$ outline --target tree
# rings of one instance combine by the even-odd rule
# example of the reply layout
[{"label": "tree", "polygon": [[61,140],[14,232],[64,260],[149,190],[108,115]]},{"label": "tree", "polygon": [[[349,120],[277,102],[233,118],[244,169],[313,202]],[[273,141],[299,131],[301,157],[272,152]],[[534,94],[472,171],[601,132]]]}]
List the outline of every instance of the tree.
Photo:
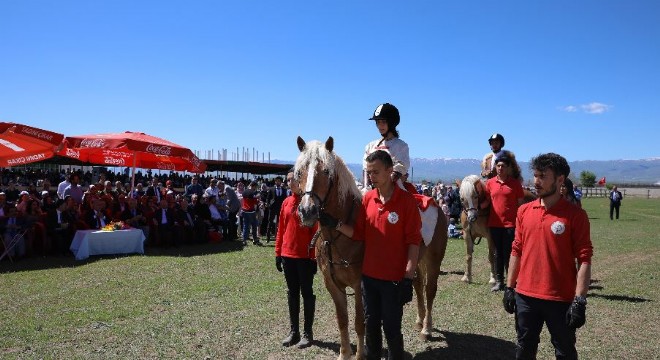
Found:
[{"label": "tree", "polygon": [[596,180],[596,175],[592,172],[584,170],[580,174],[580,181],[582,186],[585,187],[594,187]]}]

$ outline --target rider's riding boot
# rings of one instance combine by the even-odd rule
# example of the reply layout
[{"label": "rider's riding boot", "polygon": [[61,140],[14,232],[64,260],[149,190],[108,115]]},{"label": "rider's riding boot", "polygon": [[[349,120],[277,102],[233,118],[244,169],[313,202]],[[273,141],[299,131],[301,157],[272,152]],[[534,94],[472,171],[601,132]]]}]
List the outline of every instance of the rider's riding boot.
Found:
[{"label": "rider's riding boot", "polygon": [[290,320],[290,332],[288,336],[282,340],[282,346],[291,346],[296,344],[300,341],[299,322],[299,318],[300,302],[298,294],[293,295],[289,292],[287,297],[288,303],[289,312]]},{"label": "rider's riding boot", "polygon": [[391,339],[387,339],[388,349],[388,355],[387,360],[403,360],[404,351],[403,340],[403,335],[398,335]]},{"label": "rider's riding boot", "polygon": [[304,299],[304,329],[301,340],[297,344],[296,346],[301,349],[310,346],[313,341],[313,325],[315,313],[315,302],[316,298],[313,294],[310,298]]},{"label": "rider's riding boot", "polygon": [[367,360],[381,360],[382,342],[382,335],[380,329],[377,331],[373,331],[373,334],[367,331],[365,335],[365,356]]}]

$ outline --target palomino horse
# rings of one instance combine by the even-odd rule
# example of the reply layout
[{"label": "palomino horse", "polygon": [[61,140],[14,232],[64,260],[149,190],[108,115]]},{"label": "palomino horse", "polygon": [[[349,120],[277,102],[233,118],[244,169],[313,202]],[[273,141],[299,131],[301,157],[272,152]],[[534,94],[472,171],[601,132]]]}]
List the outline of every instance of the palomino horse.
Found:
[{"label": "palomino horse", "polygon": [[472,283],[472,257],[475,243],[477,238],[486,238],[488,245],[488,259],[491,267],[489,284],[494,284],[495,262],[495,248],[493,240],[491,238],[489,229],[487,226],[489,212],[489,208],[483,209],[479,209],[479,204],[485,199],[485,186],[478,175],[468,175],[462,181],[460,185],[460,196],[463,208],[461,216],[461,221],[467,252],[465,273],[461,280],[468,283]]},{"label": "palomino horse", "polygon": [[[321,213],[325,213],[347,224],[353,224],[361,206],[361,193],[356,184],[354,177],[341,158],[333,152],[334,142],[332,136],[324,143],[317,141],[306,142],[298,136],[297,142],[301,152],[295,164],[294,173],[304,194],[299,205],[299,212],[303,225],[313,226]],[[364,254],[363,242],[350,239],[334,229],[321,227],[315,239],[317,261],[323,275],[325,285],[334,302],[340,335],[340,350],[339,359],[347,359],[351,357],[350,340],[348,330],[348,316],[346,287],[352,288],[355,295],[355,329],[358,337],[356,359],[363,359],[365,329],[360,282],[362,261]],[[447,243],[447,225],[445,216],[433,206],[437,219],[430,245],[420,245],[420,259],[414,284],[417,295],[417,305],[418,311],[416,324],[424,336],[430,336],[432,329],[432,307],[437,289],[437,282]]]}]

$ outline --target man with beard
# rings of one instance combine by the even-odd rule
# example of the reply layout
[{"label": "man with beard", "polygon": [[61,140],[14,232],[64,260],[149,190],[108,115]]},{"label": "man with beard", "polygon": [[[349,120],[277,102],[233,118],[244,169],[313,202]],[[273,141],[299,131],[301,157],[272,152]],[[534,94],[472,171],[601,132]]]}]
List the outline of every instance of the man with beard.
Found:
[{"label": "man with beard", "polygon": [[591,259],[593,251],[590,235],[590,226],[586,211],[570,203],[560,195],[560,187],[571,172],[565,157],[549,152],[532,159],[531,165],[534,175],[534,182],[539,198],[520,207],[517,214],[515,237],[510,258],[508,278],[503,300],[505,311],[516,314],[517,345],[516,359],[535,359],[544,322],[548,328],[557,359],[577,359],[576,343],[576,329],[582,326],[586,319],[586,297],[591,275]]}]

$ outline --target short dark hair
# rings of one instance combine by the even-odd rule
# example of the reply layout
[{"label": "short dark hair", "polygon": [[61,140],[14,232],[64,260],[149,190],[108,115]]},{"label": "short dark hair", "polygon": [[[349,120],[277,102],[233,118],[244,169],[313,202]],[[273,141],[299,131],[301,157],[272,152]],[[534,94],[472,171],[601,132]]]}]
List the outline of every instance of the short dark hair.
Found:
[{"label": "short dark hair", "polygon": [[530,168],[534,171],[544,171],[548,169],[552,170],[556,176],[561,175],[568,177],[570,171],[570,167],[566,159],[560,155],[555,153],[548,153],[544,154],[541,154],[536,157],[532,158],[530,164]]},{"label": "short dark hair", "polygon": [[366,161],[369,163],[379,160],[380,161],[387,167],[393,167],[393,162],[392,158],[389,153],[389,152],[382,150],[376,150],[367,156]]}]

